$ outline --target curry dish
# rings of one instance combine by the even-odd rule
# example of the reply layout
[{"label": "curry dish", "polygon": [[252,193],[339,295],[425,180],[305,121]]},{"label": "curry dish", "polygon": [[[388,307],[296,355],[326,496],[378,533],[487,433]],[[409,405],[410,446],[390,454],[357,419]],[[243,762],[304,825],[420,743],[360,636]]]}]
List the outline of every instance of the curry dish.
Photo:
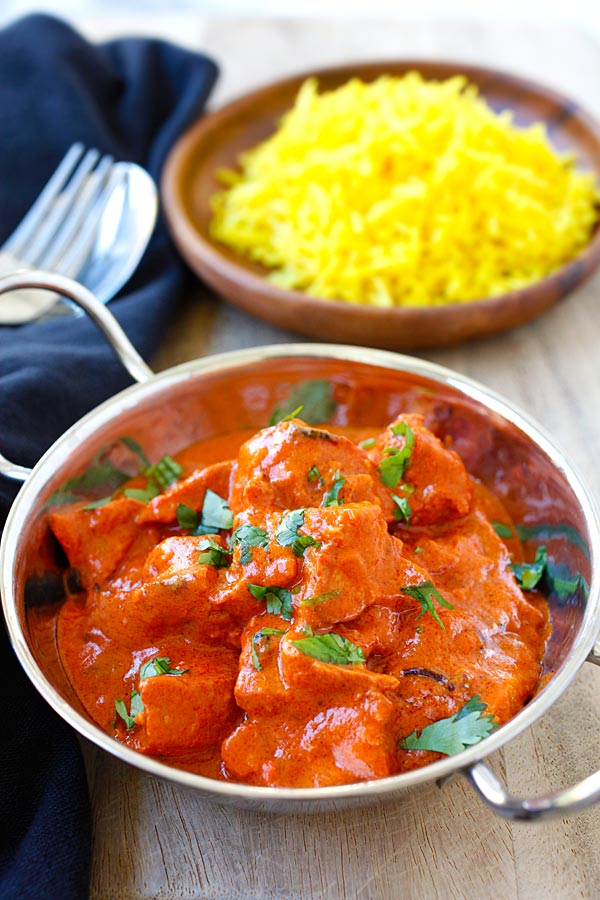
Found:
[{"label": "curry dish", "polygon": [[293,416],[253,434],[247,430],[198,443],[172,458],[166,456],[106,498],[91,503],[85,500],[55,509],[50,518],[51,528],[81,580],[83,591],[66,599],[59,612],[57,634],[62,664],[83,706],[101,727],[136,750],[200,774],[257,785],[299,787],[334,785],[384,777],[420,767],[477,742],[517,713],[537,689],[549,628],[546,601],[528,583],[521,548],[502,503],[466,471],[460,457],[428,430],[419,414],[402,414],[381,433],[338,426],[312,426]]}]

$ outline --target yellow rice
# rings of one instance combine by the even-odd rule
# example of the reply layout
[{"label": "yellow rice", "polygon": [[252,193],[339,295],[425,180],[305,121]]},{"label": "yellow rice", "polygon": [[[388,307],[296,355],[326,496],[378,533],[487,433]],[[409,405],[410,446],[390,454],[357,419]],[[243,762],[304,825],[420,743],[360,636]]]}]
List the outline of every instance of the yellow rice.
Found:
[{"label": "yellow rice", "polygon": [[281,287],[296,289],[315,296],[384,307],[448,304],[498,295],[539,280],[575,256],[588,241],[596,221],[600,194],[592,174],[577,172],[573,158],[557,154],[549,142],[543,124],[517,129],[508,110],[496,115],[462,75],[442,82],[427,81],[414,71],[401,78],[385,76],[368,85],[356,79],[333,91],[320,94],[313,78],[303,83],[292,109],[282,119],[275,134],[239,158],[239,170],[219,173],[225,187],[213,197],[212,236],[269,269],[268,280]]}]

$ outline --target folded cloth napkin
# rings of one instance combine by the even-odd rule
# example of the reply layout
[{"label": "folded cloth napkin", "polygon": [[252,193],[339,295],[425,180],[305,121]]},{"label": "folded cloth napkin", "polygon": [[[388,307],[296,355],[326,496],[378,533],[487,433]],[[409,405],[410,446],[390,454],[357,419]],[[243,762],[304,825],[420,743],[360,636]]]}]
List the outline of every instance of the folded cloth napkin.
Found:
[{"label": "folded cloth napkin", "polygon": [[[18,223],[72,142],[81,141],[119,159],[140,162],[157,180],[168,149],[184,127],[202,111],[218,72],[212,60],[158,40],[124,39],[94,47],[61,21],[44,15],[32,15],[0,31],[0,244]],[[11,651],[4,628],[0,627],[2,738],[0,742],[0,897],[4,900],[27,900],[40,897],[80,900],[89,894],[90,854],[90,815],[84,770],[75,733],[53,713],[30,684]],[[0,328],[0,451],[15,462],[32,466],[49,445],[80,416],[131,381],[97,331],[85,318],[62,317],[17,328]],[[110,307],[143,356],[155,349],[183,285],[184,269],[171,246],[161,221],[136,275]],[[0,480],[0,525],[4,522],[18,486]]]}]

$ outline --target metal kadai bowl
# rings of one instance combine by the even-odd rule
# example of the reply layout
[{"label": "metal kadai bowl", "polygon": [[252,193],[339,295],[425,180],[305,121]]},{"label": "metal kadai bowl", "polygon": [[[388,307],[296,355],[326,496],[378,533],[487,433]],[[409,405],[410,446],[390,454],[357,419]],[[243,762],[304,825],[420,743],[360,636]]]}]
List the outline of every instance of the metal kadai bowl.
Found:
[{"label": "metal kadai bowl", "polygon": [[[155,375],[134,349],[110,312],[82,287],[59,275],[31,272],[0,279],[0,292],[35,287],[57,291],[83,309],[97,324],[136,383],[93,410],[58,439],[31,471],[0,456],[0,476],[23,483],[6,524],[0,549],[0,582],[4,612],[12,644],[29,678],[54,710],[82,735],[115,756],[148,773],[198,791],[208,799],[253,809],[280,812],[317,812],[372,803],[428,781],[463,775],[495,813],[515,820],[572,814],[600,800],[600,771],[566,790],[533,799],[512,797],[486,764],[485,757],[511,740],[543,715],[568,686],[586,659],[600,663],[600,643],[595,643],[600,624],[600,523],[598,511],[590,492],[548,434],[497,394],[459,374],[420,359],[353,346],[314,344],[267,346],[197,359]],[[426,767],[379,780],[310,789],[260,787],[205,778],[132,750],[103,731],[83,709],[67,679],[56,648],[52,606],[30,604],[31,586],[40,575],[40,550],[51,543],[45,507],[52,494],[69,479],[84,472],[100,449],[126,434],[138,441],[152,459],[174,452],[198,440],[246,426],[264,427],[265,413],[281,396],[281,389],[315,376],[332,379],[343,396],[334,420],[339,424],[384,425],[370,418],[374,404],[369,378],[377,382],[378,410],[384,407],[388,420],[401,410],[434,411],[459,451],[462,428],[477,436],[480,449],[464,461],[471,473],[490,484],[501,469],[506,479],[501,497],[516,523],[523,520],[522,500],[511,490],[510,472],[522,472],[531,488],[531,503],[525,511],[525,522],[538,544],[547,542],[543,523],[536,520],[536,501],[544,497],[566,537],[552,542],[554,563],[577,568],[590,589],[549,601],[552,624],[539,690],[520,713],[478,744]],[[344,385],[355,398],[353,405],[344,405]],[[234,392],[235,403],[223,402]],[[52,574],[60,580],[59,565]]]}]

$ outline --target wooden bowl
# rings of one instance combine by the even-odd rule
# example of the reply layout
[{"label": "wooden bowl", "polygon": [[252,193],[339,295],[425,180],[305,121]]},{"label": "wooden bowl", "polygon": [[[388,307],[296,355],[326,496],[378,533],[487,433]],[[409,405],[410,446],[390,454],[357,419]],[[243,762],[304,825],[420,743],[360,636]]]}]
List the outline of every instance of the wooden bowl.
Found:
[{"label": "wooden bowl", "polygon": [[223,297],[244,310],[278,326],[317,338],[393,349],[442,346],[507,330],[540,315],[586,279],[600,263],[600,231],[597,227],[591,241],[577,257],[547,277],[523,289],[478,301],[426,308],[379,308],[321,299],[296,291],[277,288],[265,278],[266,270],[210,237],[211,197],[220,186],[215,175],[221,167],[235,167],[238,156],[273,133],[282,114],[292,106],[300,85],[309,75],[317,77],[322,90],[337,88],[354,76],[368,82],[385,73],[398,76],[415,69],[426,78],[442,79],[464,73],[495,111],[511,108],[516,124],[525,126],[538,121],[544,122],[555,148],[575,154],[581,166],[600,176],[600,125],[571,101],[553,91],[513,75],[469,65],[410,61],[350,65],[310,72],[276,82],[245,95],[195,123],[173,147],[166,163],[161,186],[164,208],[176,245],[192,269]]}]

